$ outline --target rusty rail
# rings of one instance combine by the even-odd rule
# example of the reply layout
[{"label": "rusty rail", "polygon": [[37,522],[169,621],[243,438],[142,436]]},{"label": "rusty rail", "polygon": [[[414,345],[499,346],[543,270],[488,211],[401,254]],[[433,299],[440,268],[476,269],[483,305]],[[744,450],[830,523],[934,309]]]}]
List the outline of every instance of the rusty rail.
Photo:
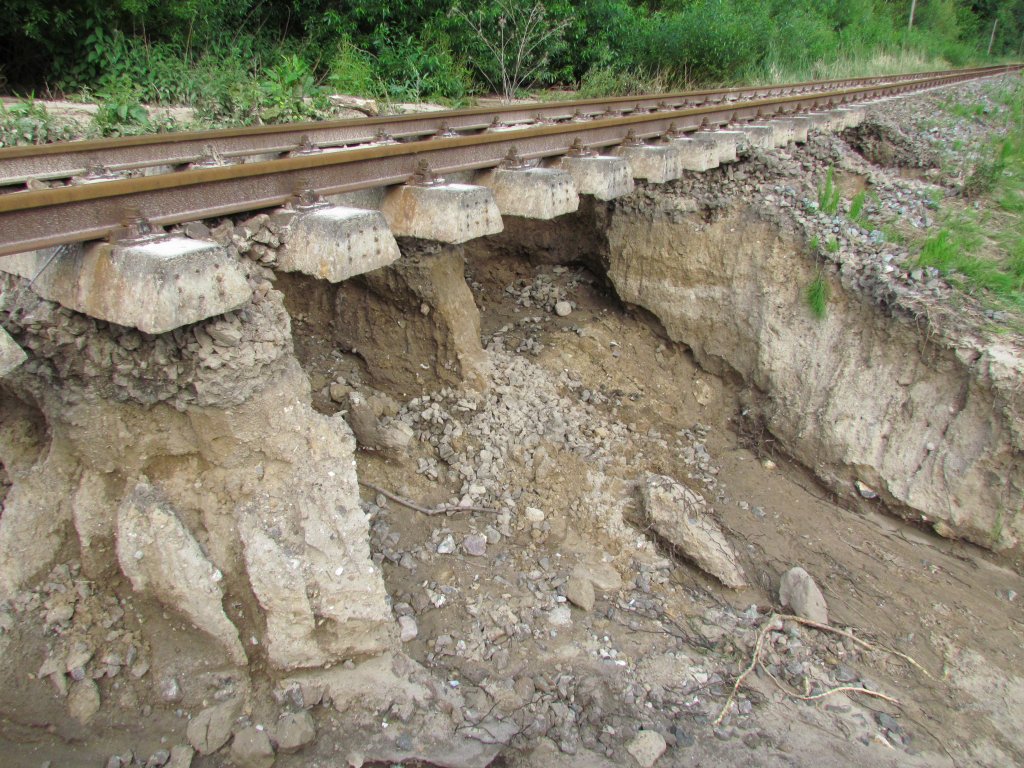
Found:
[{"label": "rusty rail", "polygon": [[[524,127],[431,138],[424,141],[377,143],[366,146],[294,154],[280,159],[186,170],[179,172],[0,195],[0,255],[106,237],[118,231],[127,221],[142,217],[157,225],[166,225],[286,204],[302,193],[329,195],[407,182],[422,159],[438,174],[494,167],[502,161],[513,146],[524,159],[541,159],[566,154],[576,140],[593,149],[620,144],[632,130],[639,139],[657,138],[671,131],[686,131],[839,106],[859,100],[901,94],[1019,70],[1020,65],[908,76],[895,81],[822,90],[810,88],[788,95],[733,101],[724,96],[702,106],[649,111],[636,109],[585,120],[571,119],[555,123],[539,122]],[[479,110],[465,110],[448,115],[474,113]]]},{"label": "rusty rail", "polygon": [[[909,81],[946,75],[950,72],[919,73],[685,92],[658,95],[609,98],[456,110],[407,115],[254,127],[216,131],[186,132],[70,142],[38,146],[0,148],[0,188],[22,186],[30,180],[61,181],[74,177],[99,176],[160,168],[174,169],[195,164],[241,161],[328,148],[370,145],[384,137],[399,141],[416,141],[442,133],[473,134],[497,127],[513,127],[537,123],[579,121],[608,116],[683,109],[716,104]],[[958,70],[959,74],[990,75],[1006,71],[1004,66]]]}]

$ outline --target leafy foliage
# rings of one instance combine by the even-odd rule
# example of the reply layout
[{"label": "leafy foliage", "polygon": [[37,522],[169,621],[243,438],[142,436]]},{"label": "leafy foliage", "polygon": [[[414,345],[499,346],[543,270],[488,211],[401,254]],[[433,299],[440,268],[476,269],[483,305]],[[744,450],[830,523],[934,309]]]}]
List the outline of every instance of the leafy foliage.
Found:
[{"label": "leafy foliage", "polygon": [[[436,99],[459,103],[475,93],[492,90],[508,99],[532,85],[580,87],[589,95],[766,79],[783,80],[957,65],[982,60],[993,19],[999,17],[994,55],[1015,56],[1024,31],[1024,0],[920,0],[913,30],[906,31],[906,3],[870,0],[462,0],[458,6],[439,0],[366,0],[346,4],[325,0],[185,0],[175,3],[152,0],[0,0],[0,72],[12,92],[122,92],[127,81],[136,89],[131,98],[146,104],[181,104],[195,107],[204,118],[217,122],[304,119],[317,114],[323,89],[394,100]],[[129,129],[142,121],[123,99],[112,110],[109,123]]]},{"label": "leafy foliage", "polygon": [[10,105],[0,104],[0,147],[28,144],[41,144],[71,138],[71,130],[54,119],[44,106],[29,98]]}]

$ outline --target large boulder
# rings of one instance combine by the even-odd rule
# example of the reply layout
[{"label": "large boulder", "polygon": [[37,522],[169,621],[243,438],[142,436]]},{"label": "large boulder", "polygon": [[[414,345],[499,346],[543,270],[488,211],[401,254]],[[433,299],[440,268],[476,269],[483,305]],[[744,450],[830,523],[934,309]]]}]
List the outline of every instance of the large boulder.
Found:
[{"label": "large boulder", "polygon": [[686,558],[730,588],[740,588],[747,584],[733,549],[712,515],[702,495],[667,476],[652,474],[647,476],[642,487],[643,505],[651,527],[656,533],[677,548]]}]

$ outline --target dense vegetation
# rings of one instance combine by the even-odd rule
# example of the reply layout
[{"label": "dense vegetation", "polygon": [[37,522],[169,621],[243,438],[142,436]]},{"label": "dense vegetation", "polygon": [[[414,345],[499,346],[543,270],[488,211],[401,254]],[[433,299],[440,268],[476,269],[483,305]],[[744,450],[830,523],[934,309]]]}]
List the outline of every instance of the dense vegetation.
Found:
[{"label": "dense vegetation", "polygon": [[[906,30],[911,0],[577,0],[463,0],[461,5],[435,0],[364,0],[350,4],[319,0],[183,0],[177,3],[154,0],[0,0],[0,88],[19,94],[86,94],[111,105],[115,116],[130,124],[132,107],[140,102],[193,105],[206,120],[238,122],[296,119],[317,114],[326,93],[349,93],[396,101],[442,99],[457,103],[480,92],[513,92],[531,86],[581,88],[593,96],[606,92],[897,69],[965,64],[984,59],[993,22],[998,18],[993,56],[1016,56],[1024,33],[1024,0],[918,0],[913,30]],[[521,37],[532,46],[522,58],[514,56]]]}]

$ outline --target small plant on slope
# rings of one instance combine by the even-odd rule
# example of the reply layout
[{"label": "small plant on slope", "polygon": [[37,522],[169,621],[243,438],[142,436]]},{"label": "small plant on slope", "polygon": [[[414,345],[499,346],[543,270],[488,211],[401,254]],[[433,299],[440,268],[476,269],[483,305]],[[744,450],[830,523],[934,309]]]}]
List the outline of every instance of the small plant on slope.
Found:
[{"label": "small plant on slope", "polygon": [[863,218],[866,199],[866,192],[862,190],[853,197],[850,204],[849,213],[849,217],[851,221],[863,227],[865,222]]},{"label": "small plant on slope", "polygon": [[809,308],[814,316],[819,319],[823,319],[827,313],[827,307],[830,297],[830,288],[828,283],[823,274],[819,271],[813,281],[807,287],[805,291],[805,298]]},{"label": "small plant on slope", "polygon": [[823,185],[818,188],[818,199],[819,209],[824,213],[831,215],[835,215],[839,208],[840,192],[834,181],[834,169],[830,166],[827,172]]}]

